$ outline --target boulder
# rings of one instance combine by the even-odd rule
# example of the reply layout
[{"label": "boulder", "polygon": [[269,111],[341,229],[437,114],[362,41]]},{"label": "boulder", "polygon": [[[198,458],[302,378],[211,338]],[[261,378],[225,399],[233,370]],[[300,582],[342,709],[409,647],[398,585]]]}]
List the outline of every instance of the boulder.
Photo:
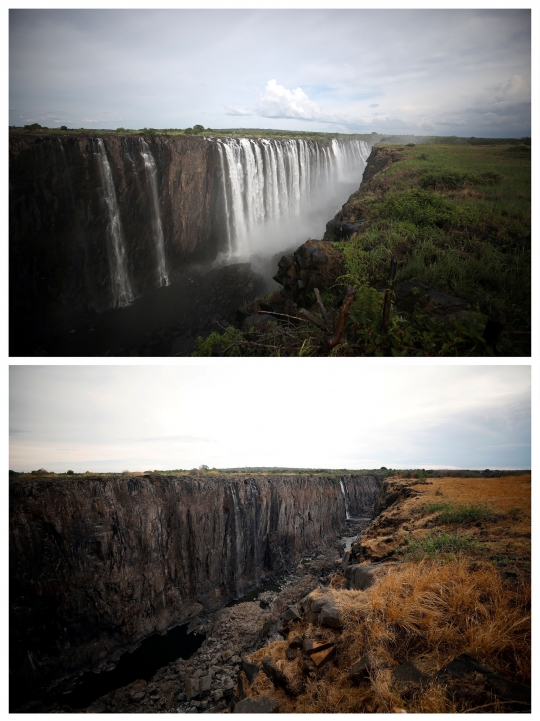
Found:
[{"label": "boulder", "polygon": [[279,709],[279,703],[275,700],[268,697],[260,696],[261,697],[253,696],[244,699],[237,703],[234,709],[233,713],[251,714],[252,713],[277,713]]},{"label": "boulder", "polygon": [[249,662],[246,657],[241,657],[241,667],[245,674],[249,682],[251,685],[259,673],[260,667],[256,664]]},{"label": "boulder", "polygon": [[346,588],[352,590],[366,590],[374,584],[377,578],[386,572],[387,566],[383,563],[372,563],[367,565],[353,564],[344,567],[344,573],[346,581]]},{"label": "boulder", "polygon": [[300,620],[301,616],[296,606],[291,606],[282,614],[281,619],[285,622],[290,622]]},{"label": "boulder", "polygon": [[199,694],[200,690],[200,679],[196,678],[188,678],[185,682],[185,691],[187,700],[189,701],[194,698]]},{"label": "boulder", "polygon": [[294,649],[301,648],[303,644],[302,638],[300,636],[296,635],[291,641],[289,645],[289,648]]},{"label": "boulder", "polygon": [[339,607],[330,592],[326,589],[322,589],[324,591],[321,595],[321,590],[316,595],[312,593],[302,602],[303,606],[306,611],[307,619],[311,624],[318,624],[337,629],[342,628],[343,624]]},{"label": "boulder", "polygon": [[333,645],[326,649],[311,654],[310,658],[314,663],[317,668],[321,667],[335,655],[335,646]]},{"label": "boulder", "polygon": [[287,660],[291,661],[295,659],[298,655],[298,649],[296,648],[292,648],[288,647],[285,651],[285,655],[287,659]]},{"label": "boulder", "polygon": [[357,682],[369,677],[372,671],[376,667],[370,654],[366,654],[358,661],[352,667],[348,674],[348,679]]},{"label": "boulder", "polygon": [[274,663],[272,658],[267,658],[262,660],[262,668],[267,677],[271,680],[274,686],[281,688],[288,693],[290,691],[288,681],[286,677],[280,669],[278,669]]},{"label": "boulder", "polygon": [[205,675],[207,676],[203,676],[200,680],[200,693],[206,693],[210,692],[211,687],[212,683],[212,676],[210,675]]},{"label": "boulder", "polygon": [[319,619],[320,625],[336,629],[340,629],[343,627],[343,623],[340,610],[336,602],[328,603],[324,605],[321,610]]},{"label": "boulder", "polygon": [[397,668],[392,673],[392,681],[403,687],[407,688],[418,685],[423,686],[426,682],[428,677],[415,665],[414,661],[409,660]]}]

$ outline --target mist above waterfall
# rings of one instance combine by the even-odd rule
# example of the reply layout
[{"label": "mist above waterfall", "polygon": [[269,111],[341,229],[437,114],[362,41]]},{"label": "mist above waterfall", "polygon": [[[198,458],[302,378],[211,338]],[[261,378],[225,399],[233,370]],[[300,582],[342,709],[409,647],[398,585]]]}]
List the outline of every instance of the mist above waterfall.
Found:
[{"label": "mist above waterfall", "polygon": [[358,188],[370,149],[367,143],[359,140],[345,141],[333,139],[330,145],[299,139],[278,140],[270,139],[229,139],[217,140],[221,164],[223,200],[227,238],[227,249],[218,259],[223,262],[250,261],[254,270],[264,275],[273,274],[274,266],[270,267],[269,260],[277,253],[293,249],[309,238],[322,237],[326,223],[337,211],[350,194]]}]

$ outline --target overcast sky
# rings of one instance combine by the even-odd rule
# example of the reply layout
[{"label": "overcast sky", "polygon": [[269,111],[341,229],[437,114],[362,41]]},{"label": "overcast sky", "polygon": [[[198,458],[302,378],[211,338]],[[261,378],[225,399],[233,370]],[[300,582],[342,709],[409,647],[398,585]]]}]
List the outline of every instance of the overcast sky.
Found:
[{"label": "overcast sky", "polygon": [[363,366],[343,358],[339,364],[303,363],[302,367],[261,359],[259,363],[221,358],[219,363],[189,361],[180,366],[12,366],[10,370],[10,468],[15,470],[134,471],[199,467],[275,466],[344,468],[530,468],[530,369],[526,366]]},{"label": "overcast sky", "polygon": [[215,128],[245,127],[358,132],[402,133],[493,137],[530,135],[530,10],[181,10],[11,10],[10,15],[10,125],[38,122],[42,125],[95,128],[189,127],[196,123]]}]

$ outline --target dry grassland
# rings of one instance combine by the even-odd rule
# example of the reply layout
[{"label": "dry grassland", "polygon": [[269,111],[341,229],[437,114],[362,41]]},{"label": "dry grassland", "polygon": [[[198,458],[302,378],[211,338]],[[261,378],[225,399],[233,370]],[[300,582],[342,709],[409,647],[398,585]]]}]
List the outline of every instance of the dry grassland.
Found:
[{"label": "dry grassland", "polygon": [[[410,485],[419,495],[400,499],[380,515],[379,521],[399,538],[422,538],[435,529],[476,537],[483,545],[477,551],[413,561],[402,555],[366,591],[346,590],[338,572],[330,590],[341,611],[344,629],[338,630],[311,625],[305,618],[291,627],[287,639],[262,648],[249,657],[258,664],[270,657],[289,682],[288,692],[276,687],[262,671],[250,687],[245,677],[243,685],[245,695],[268,696],[278,700],[280,713],[433,713],[529,711],[527,704],[511,704],[489,686],[483,673],[470,673],[457,680],[439,673],[443,667],[464,652],[505,680],[530,687],[530,475],[495,478],[443,478],[426,485]],[[318,669],[305,670],[305,657],[300,649],[295,659],[289,660],[284,653],[293,637],[298,635],[322,641],[333,640],[337,647],[334,659]],[[435,525],[436,514],[426,514],[425,505],[438,503],[466,506],[486,504],[495,515],[474,523]],[[411,659],[428,680],[420,684],[402,685],[392,679],[392,671]],[[352,666],[368,653],[373,666],[367,678],[360,680],[348,677]]]}]

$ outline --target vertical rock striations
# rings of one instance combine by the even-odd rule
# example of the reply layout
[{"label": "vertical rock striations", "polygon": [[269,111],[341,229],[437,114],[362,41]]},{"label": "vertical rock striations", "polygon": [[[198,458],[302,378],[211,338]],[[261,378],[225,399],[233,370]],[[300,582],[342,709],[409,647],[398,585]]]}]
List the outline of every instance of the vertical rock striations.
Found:
[{"label": "vertical rock striations", "polygon": [[[101,137],[79,134],[55,136],[11,135],[10,142],[10,302],[13,321],[28,325],[29,332],[38,330],[44,334],[70,329],[91,318],[93,314],[121,304],[127,298],[167,283],[170,269],[180,268],[190,262],[213,259],[226,245],[223,224],[221,170],[216,145],[199,138],[121,136],[114,134]],[[111,232],[115,231],[117,241],[119,224],[123,242],[121,249],[117,243],[111,260]],[[119,285],[118,269],[121,265],[125,283]]]},{"label": "vertical rock striations", "polygon": [[[150,635],[180,624],[203,610],[216,609],[263,578],[294,567],[303,553],[317,548],[337,535],[345,523],[345,506],[338,481],[326,476],[219,476],[215,477],[125,476],[102,478],[18,480],[10,483],[10,617],[11,669],[30,692],[111,658]],[[381,483],[377,478],[344,475],[354,513],[370,513]]]}]

